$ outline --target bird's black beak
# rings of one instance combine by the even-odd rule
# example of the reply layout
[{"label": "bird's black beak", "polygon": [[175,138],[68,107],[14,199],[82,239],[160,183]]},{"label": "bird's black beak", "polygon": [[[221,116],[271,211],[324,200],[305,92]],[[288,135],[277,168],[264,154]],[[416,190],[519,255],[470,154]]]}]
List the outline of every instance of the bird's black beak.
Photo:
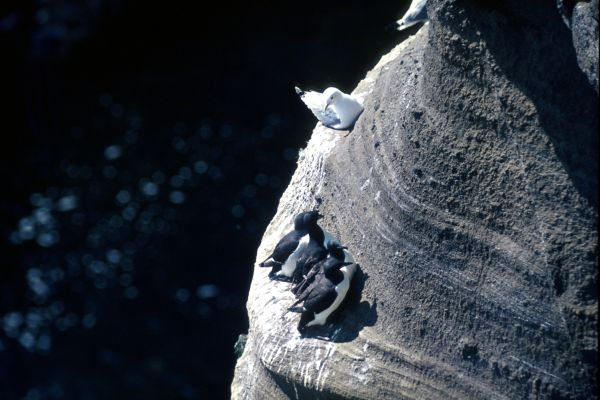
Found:
[{"label": "bird's black beak", "polygon": [[317,219],[321,219],[325,216],[319,213],[317,213]]},{"label": "bird's black beak", "polygon": [[349,248],[346,246],[341,246],[341,249],[347,250]]},{"label": "bird's black beak", "polygon": [[354,262],[344,262],[343,265],[346,266],[354,264]]},{"label": "bird's black beak", "polygon": [[325,106],[323,110],[325,111],[330,105],[331,103],[331,99],[328,99],[325,104]]}]

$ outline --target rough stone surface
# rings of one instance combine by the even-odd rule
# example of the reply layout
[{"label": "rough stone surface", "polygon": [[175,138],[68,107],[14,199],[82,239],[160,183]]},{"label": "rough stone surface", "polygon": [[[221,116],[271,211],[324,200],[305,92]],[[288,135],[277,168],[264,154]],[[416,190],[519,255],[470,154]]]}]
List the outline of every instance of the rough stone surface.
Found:
[{"label": "rough stone surface", "polygon": [[438,399],[461,398],[500,399],[596,399],[597,347],[597,93],[579,68],[569,29],[562,23],[553,2],[530,1],[478,2],[432,0],[427,4],[431,21],[414,36],[393,49],[354,91],[365,99],[365,111],[347,137],[317,125],[257,253],[257,260],[264,258],[290,226],[293,214],[316,207],[326,215],[321,225],[347,245],[361,267],[346,305],[331,323],[302,339],[295,329],[299,315],[285,311],[294,300],[286,283],[269,281],[267,270],[255,268],[247,306],[250,323],[247,345],[237,365],[231,393],[234,399]]},{"label": "rough stone surface", "polygon": [[599,71],[598,67],[599,57],[599,4],[598,0],[594,0],[590,2],[578,2],[574,8],[571,23],[573,43],[577,57],[577,61],[583,73],[584,72],[590,83],[595,89],[598,94],[599,87],[598,78]]}]

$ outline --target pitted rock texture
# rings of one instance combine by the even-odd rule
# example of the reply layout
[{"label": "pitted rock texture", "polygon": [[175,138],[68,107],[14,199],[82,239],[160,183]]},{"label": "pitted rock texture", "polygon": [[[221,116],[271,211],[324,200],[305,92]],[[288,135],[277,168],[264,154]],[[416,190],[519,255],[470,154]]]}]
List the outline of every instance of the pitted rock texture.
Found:
[{"label": "pitted rock texture", "polygon": [[255,268],[247,306],[250,323],[247,345],[237,365],[231,393],[234,399],[429,399],[472,398],[485,399],[548,398],[581,399],[596,398],[597,348],[597,94],[578,65],[569,30],[562,22],[552,1],[467,2],[432,0],[427,4],[431,22],[388,54],[353,92],[364,98],[365,110],[347,137],[318,125],[298,163],[298,167],[258,250],[257,261],[262,260],[291,225],[291,218],[298,212],[316,207],[326,216],[321,225],[348,246],[361,267],[346,306],[330,324],[302,338],[295,329],[300,315],[285,311],[294,300],[286,282],[269,282],[267,270]]},{"label": "pitted rock texture", "polygon": [[574,8],[571,20],[571,24],[573,43],[577,57],[577,61],[580,67],[598,94],[599,88],[598,76],[599,72],[599,0],[593,0],[589,2],[578,2]]}]

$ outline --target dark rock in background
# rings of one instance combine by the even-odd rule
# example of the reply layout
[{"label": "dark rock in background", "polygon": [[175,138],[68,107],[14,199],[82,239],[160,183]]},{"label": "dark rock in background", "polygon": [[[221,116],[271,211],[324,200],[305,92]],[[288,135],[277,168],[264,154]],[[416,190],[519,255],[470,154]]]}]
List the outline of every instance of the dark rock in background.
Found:
[{"label": "dark rock in background", "polygon": [[354,93],[365,97],[365,111],[347,138],[318,124],[258,251],[259,260],[271,250],[296,212],[316,207],[326,216],[321,225],[348,246],[363,271],[354,281],[354,294],[341,314],[317,333],[331,340],[299,336],[295,329],[298,316],[285,311],[294,299],[285,283],[268,281],[267,272],[256,268],[247,304],[250,326],[244,354],[238,362],[232,388],[234,399],[282,398],[440,399],[455,398],[510,399],[520,398],[585,399],[597,397],[597,238],[598,96],[589,74],[574,49],[571,31],[562,22],[553,2],[467,2],[433,0],[427,6],[432,22],[392,51],[358,86]]}]

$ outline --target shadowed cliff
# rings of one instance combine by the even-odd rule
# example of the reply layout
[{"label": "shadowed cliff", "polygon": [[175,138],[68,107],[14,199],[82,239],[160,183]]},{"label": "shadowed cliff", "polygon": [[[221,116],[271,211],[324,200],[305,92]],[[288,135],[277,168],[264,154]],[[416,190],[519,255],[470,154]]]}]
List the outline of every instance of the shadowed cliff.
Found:
[{"label": "shadowed cliff", "polygon": [[[339,316],[318,332],[331,339],[301,338],[296,331],[297,315],[285,311],[294,300],[286,282],[270,282],[266,271],[256,268],[247,305],[250,323],[247,346],[237,365],[231,396],[241,399],[283,398],[436,399],[459,398],[511,399],[516,398],[592,398],[596,397],[597,349],[597,76],[597,2],[588,7],[587,21],[596,21],[596,26],[583,31],[564,25],[553,2],[464,2],[433,0],[427,4],[431,22],[388,54],[353,91],[365,99],[365,111],[347,138],[318,124],[299,161],[298,168],[261,243],[256,259],[263,259],[289,227],[293,214],[316,207],[326,216],[321,225],[340,239],[353,253],[363,272],[354,279],[353,294]],[[591,51],[580,43],[593,43]]]}]

